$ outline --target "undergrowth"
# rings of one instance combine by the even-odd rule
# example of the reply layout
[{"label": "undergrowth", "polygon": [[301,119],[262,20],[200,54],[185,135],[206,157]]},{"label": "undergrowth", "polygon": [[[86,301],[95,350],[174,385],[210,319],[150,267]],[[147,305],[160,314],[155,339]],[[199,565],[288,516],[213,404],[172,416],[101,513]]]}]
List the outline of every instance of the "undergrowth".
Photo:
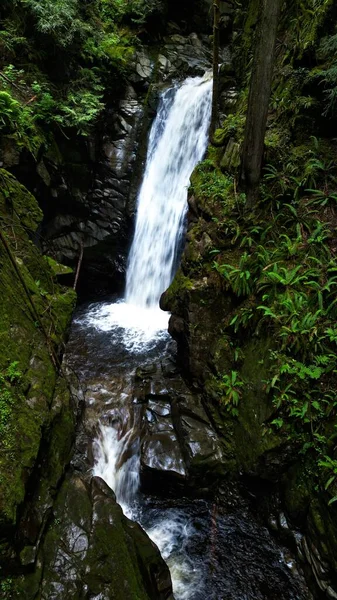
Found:
[{"label": "undergrowth", "polygon": [[60,130],[67,136],[68,129],[74,129],[78,134],[86,136],[104,108],[106,98],[116,94],[130,71],[136,48],[141,45],[139,36],[149,15],[159,7],[157,0],[146,2],[142,0],[99,0],[83,3],[78,0],[18,0],[14,2],[6,0],[0,8],[0,134],[14,138],[19,147],[26,147],[36,158],[42,145],[47,145],[53,132]]},{"label": "undergrowth", "polygon": [[[305,152],[298,152],[296,160],[266,166],[261,186],[260,203],[256,213],[247,215],[244,211],[244,202],[236,190],[233,176],[225,175],[214,167],[207,186],[202,174],[212,169],[209,163],[199,169],[199,194],[205,189],[213,197],[222,196],[222,218],[217,218],[218,234],[223,241],[213,251],[213,267],[222,277],[226,287],[237,299],[237,307],[228,318],[226,331],[236,348],[237,357],[233,371],[224,375],[220,385],[222,401],[234,416],[239,414],[241,393],[244,383],[240,377],[240,364],[245,342],[250,335],[272,340],[269,352],[268,377],[263,383],[274,409],[269,425],[299,445],[301,453],[314,452],[321,470],[328,471],[325,481],[327,489],[337,482],[337,460],[333,457],[337,431],[336,419],[337,403],[335,392],[337,385],[337,263],[336,259],[337,189],[334,171],[322,152],[320,141],[313,137]],[[226,262],[222,258],[222,245],[227,249],[229,245],[234,249],[230,255],[225,250]],[[332,495],[330,502],[337,500],[337,495]],[[217,181],[217,192],[213,183]]]}]

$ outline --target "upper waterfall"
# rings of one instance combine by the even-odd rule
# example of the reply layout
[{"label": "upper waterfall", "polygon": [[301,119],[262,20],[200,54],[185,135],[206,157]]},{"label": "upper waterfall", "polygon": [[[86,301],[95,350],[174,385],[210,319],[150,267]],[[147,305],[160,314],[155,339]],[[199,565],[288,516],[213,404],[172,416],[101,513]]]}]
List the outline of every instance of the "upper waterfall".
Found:
[{"label": "upper waterfall", "polygon": [[160,296],[169,286],[173,278],[184,232],[184,219],[187,208],[187,195],[190,176],[197,163],[202,159],[207,147],[208,133],[210,122],[212,94],[212,79],[208,74],[203,77],[189,78],[182,84],[167,90],[162,94],[157,115],[151,130],[145,172],[138,198],[135,234],[129,257],[127,273],[125,300],[116,302],[93,305],[87,316],[88,323],[102,330],[112,332],[112,335],[119,335],[126,349],[136,353],[155,344],[158,337],[167,337],[168,314],[159,309]]},{"label": "upper waterfall", "polygon": [[161,295],[170,284],[174,274],[179,245],[182,239],[187,202],[187,192],[191,173],[206,151],[210,121],[212,93],[212,79],[207,76],[187,79],[180,87],[168,90],[162,95],[157,116],[153,124],[150,136],[147,162],[143,182],[138,196],[136,226],[128,263],[125,300],[128,304],[151,308],[157,307]]}]

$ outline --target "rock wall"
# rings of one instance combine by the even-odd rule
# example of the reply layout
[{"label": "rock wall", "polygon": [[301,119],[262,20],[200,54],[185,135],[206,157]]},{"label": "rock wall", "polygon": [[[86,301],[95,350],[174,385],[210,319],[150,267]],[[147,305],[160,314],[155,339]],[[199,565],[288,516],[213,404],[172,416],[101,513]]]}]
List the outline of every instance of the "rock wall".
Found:
[{"label": "rock wall", "polygon": [[[163,8],[163,25],[155,33],[148,23],[148,31],[144,33],[144,45],[135,50],[126,80],[120,83],[115,96],[106,98],[106,109],[90,137],[82,137],[70,132],[68,138],[58,130],[54,131],[48,146],[41,150],[36,161],[26,150],[19,149],[10,137],[3,136],[0,145],[0,165],[10,171],[35,195],[44,214],[43,223],[39,230],[41,247],[58,261],[75,267],[84,246],[84,255],[78,291],[80,295],[119,292],[123,289],[127,255],[133,232],[133,220],[137,195],[146,157],[148,131],[155,114],[161,89],[185,78],[202,74],[211,67],[212,61],[210,33],[211,29],[211,4],[207,1],[199,3],[191,1],[183,7],[172,1]],[[224,35],[230,34],[229,13],[232,9],[228,3],[224,3]],[[224,51],[223,61],[229,60]]]},{"label": "rock wall", "polygon": [[[336,506],[329,503],[329,497],[315,488],[315,462],[309,458],[299,456],[299,446],[289,440],[288,436],[269,426],[275,415],[275,408],[270,400],[264,383],[268,376],[273,339],[263,328],[252,336],[248,329],[245,338],[229,335],[229,326],[238,309],[249,308],[249,298],[242,302],[225,287],[223,277],[213,268],[214,248],[221,248],[223,264],[236,265],[243,251],[232,245],[230,234],[227,243],[219,233],[219,224],[222,218],[221,202],[212,196],[209,186],[201,186],[206,167],[200,166],[193,175],[189,201],[189,220],[187,238],[180,269],[170,287],[161,298],[161,307],[172,312],[169,329],[178,346],[178,358],[183,373],[192,388],[201,392],[204,404],[214,426],[221,436],[223,447],[223,470],[242,483],[256,501],[257,509],[262,512],[270,528],[295,550],[315,593],[316,598],[335,598],[337,594],[336,565]],[[227,390],[222,385],[223,376],[235,371],[244,384],[241,389],[238,411],[228,410],[223,400]],[[236,355],[236,348],[240,346],[240,356]],[[226,154],[226,145],[221,152]]]},{"label": "rock wall", "polygon": [[[0,194],[0,216],[1,228],[0,251],[0,288],[1,308],[0,331],[0,444],[1,448],[0,469],[0,521],[3,553],[0,560],[17,559],[15,553],[24,544],[24,540],[15,537],[22,515],[22,507],[30,491],[31,483],[41,468],[42,452],[47,454],[60,425],[64,428],[65,443],[53,456],[53,484],[57,483],[63,472],[64,460],[69,454],[73,437],[76,413],[67,387],[63,387],[59,397],[55,393],[62,381],[59,377],[61,356],[76,297],[74,292],[57,284],[56,273],[62,272],[63,268],[53,261],[41,255],[32,241],[42,216],[34,197],[5,170],[0,170],[1,189]],[[15,539],[15,552],[12,546]]]},{"label": "rock wall", "polygon": [[[23,600],[32,600],[38,597],[42,600],[58,599],[87,600],[94,598],[113,598],[117,600],[173,600],[171,582],[169,571],[158,550],[145,533],[140,526],[125,517],[110,488],[99,478],[95,477],[88,481],[72,473],[65,478],[53,508],[53,518],[38,551],[37,562],[34,572],[19,578],[16,587],[18,597]],[[29,562],[31,552],[26,548],[23,557]]]}]

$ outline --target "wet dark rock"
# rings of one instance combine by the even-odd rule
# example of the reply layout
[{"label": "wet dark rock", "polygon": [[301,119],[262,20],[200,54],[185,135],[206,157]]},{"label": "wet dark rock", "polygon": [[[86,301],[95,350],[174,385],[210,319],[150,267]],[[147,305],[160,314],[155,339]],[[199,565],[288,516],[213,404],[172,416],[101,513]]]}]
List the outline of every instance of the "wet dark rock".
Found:
[{"label": "wet dark rock", "polygon": [[64,481],[53,510],[53,519],[39,553],[34,573],[23,578],[19,585],[20,599],[27,600],[35,598],[37,592],[42,600],[87,600],[94,598],[113,598],[117,600],[167,600],[172,597],[171,581],[168,569],[161,557],[158,550],[138,524],[129,521],[123,514],[111,489],[100,478],[94,477],[89,482],[76,475],[71,475]]},{"label": "wet dark rock", "polygon": [[[200,39],[194,32],[187,37],[175,34],[166,38],[162,53],[168,62],[165,65],[167,74],[170,78],[177,77],[182,77],[201,75],[206,71],[211,69],[212,61],[212,57],[211,48],[208,40]],[[161,63],[163,65],[163,58]],[[169,61],[170,66],[167,65]]]},{"label": "wet dark rock", "polygon": [[143,440],[141,448],[142,488],[157,493],[158,485],[161,493],[171,492],[176,493],[179,488],[186,483],[186,471],[183,458],[179,446],[177,438],[174,432],[161,431],[160,421],[155,427],[152,423],[151,429],[157,428],[157,433],[150,432]]},{"label": "wet dark rock", "polygon": [[[184,490],[197,495],[222,477],[226,469],[222,447],[218,436],[211,424],[198,395],[190,392],[176,369],[165,369],[165,365],[150,365],[137,369],[136,378],[144,377],[142,402],[145,402],[146,408],[144,415],[144,433],[141,444],[142,487],[154,493],[180,492]],[[167,356],[166,363],[171,360]],[[137,390],[137,399],[140,395]]]}]

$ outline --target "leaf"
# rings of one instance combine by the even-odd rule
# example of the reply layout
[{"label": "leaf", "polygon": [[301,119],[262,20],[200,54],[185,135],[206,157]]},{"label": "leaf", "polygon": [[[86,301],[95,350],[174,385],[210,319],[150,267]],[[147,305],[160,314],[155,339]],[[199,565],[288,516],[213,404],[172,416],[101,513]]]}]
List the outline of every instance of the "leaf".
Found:
[{"label": "leaf", "polygon": [[273,388],[278,380],[279,379],[279,375],[275,375],[272,379],[271,383],[271,387]]},{"label": "leaf", "polygon": [[335,474],[334,476],[333,474],[328,480],[326,484],[325,485],[325,490],[327,490],[331,484],[336,478]]},{"label": "leaf", "polygon": [[301,417],[303,418],[306,414],[307,413],[309,404],[307,400],[303,406],[301,412]]}]

